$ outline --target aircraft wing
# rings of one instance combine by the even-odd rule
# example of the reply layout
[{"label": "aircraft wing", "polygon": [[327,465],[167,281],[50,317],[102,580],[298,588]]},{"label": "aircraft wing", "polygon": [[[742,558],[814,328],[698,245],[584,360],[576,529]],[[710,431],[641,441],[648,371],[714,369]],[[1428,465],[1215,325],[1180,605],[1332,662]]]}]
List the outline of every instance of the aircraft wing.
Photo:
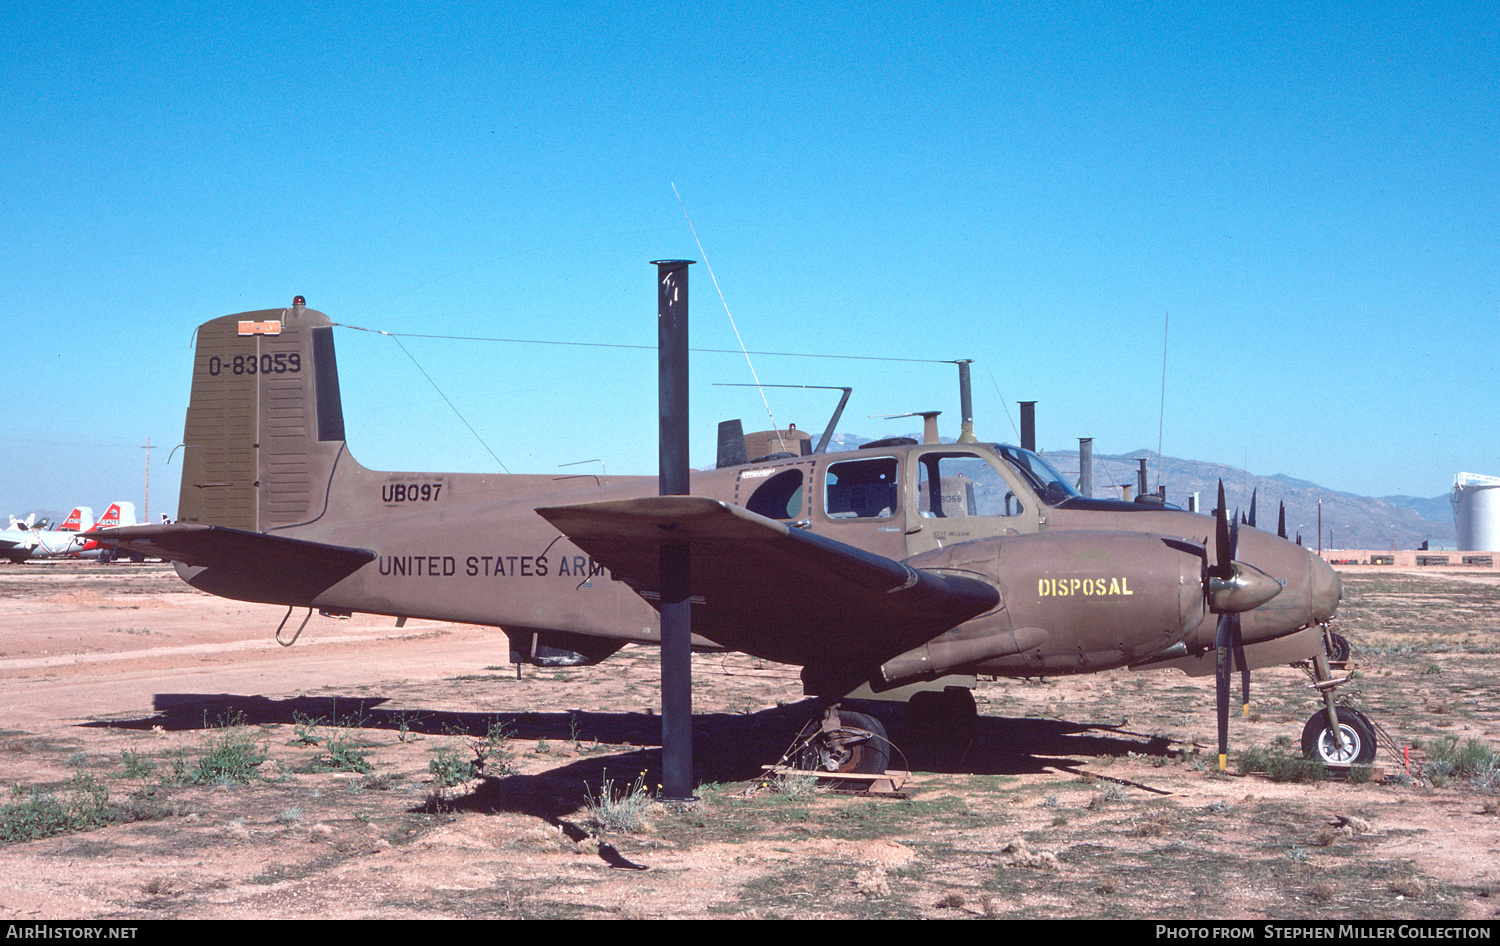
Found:
[{"label": "aircraft wing", "polygon": [[201,570],[192,583],[205,590],[247,600],[300,605],[309,605],[315,596],[376,558],[374,551],[193,522],[98,529],[82,534],[83,538],[180,563],[180,565]]},{"label": "aircraft wing", "polygon": [[659,548],[666,542],[684,542],[689,546],[693,632],[723,645],[772,660],[807,665],[827,662],[879,661],[901,653],[999,604],[999,592],[982,580],[924,571],[702,496],[672,496],[539,508],[538,512],[613,574],[656,606],[660,596]]}]

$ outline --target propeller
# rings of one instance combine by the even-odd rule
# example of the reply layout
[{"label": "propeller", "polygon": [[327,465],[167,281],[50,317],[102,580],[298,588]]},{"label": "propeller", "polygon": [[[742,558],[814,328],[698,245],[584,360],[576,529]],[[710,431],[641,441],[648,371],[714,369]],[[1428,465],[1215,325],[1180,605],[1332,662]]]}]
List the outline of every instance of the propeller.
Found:
[{"label": "propeller", "polygon": [[1288,535],[1286,525],[1286,517],[1284,501],[1281,501],[1279,511],[1278,536],[1283,539],[1287,539]]},{"label": "propeller", "polygon": [[1219,746],[1219,763],[1221,771],[1227,769],[1228,718],[1230,679],[1233,664],[1240,666],[1242,678],[1242,710],[1248,716],[1249,698],[1249,670],[1244,651],[1240,614],[1270,600],[1280,592],[1281,586],[1275,579],[1251,565],[1237,561],[1240,516],[1229,518],[1223,482],[1219,482],[1218,505],[1216,509],[1215,564],[1205,569],[1206,594],[1211,612],[1219,615],[1215,637],[1216,659],[1216,698]]}]

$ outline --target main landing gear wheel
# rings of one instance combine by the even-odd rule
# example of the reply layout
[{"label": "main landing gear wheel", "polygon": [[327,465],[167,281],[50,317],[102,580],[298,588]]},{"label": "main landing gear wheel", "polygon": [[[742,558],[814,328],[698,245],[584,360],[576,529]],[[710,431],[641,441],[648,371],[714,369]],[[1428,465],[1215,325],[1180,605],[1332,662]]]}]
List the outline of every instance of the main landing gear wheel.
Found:
[{"label": "main landing gear wheel", "polygon": [[1306,723],[1302,736],[1302,748],[1305,757],[1317,759],[1326,764],[1341,765],[1366,764],[1373,762],[1376,756],[1376,740],[1371,722],[1360,711],[1339,707],[1338,713],[1344,746],[1341,750],[1336,742],[1325,711],[1319,710]]},{"label": "main landing gear wheel", "polygon": [[1329,633],[1326,647],[1329,660],[1336,663],[1348,662],[1351,655],[1351,648],[1348,639],[1337,633]]},{"label": "main landing gear wheel", "polygon": [[823,718],[808,723],[799,736],[800,748],[795,757],[797,768],[811,771],[856,774],[880,774],[885,772],[889,762],[890,744],[883,726],[877,719],[862,713],[838,710],[839,726],[825,729]]}]

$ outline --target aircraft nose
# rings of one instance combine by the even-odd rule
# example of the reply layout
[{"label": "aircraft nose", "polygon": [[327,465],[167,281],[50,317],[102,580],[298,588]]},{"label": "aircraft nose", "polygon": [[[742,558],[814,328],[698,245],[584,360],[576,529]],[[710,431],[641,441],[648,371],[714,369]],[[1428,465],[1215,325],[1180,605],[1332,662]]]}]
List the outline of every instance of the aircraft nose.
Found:
[{"label": "aircraft nose", "polygon": [[1324,622],[1331,618],[1336,611],[1341,598],[1342,584],[1338,575],[1332,567],[1320,557],[1309,553],[1311,560],[1311,599],[1315,621]]}]

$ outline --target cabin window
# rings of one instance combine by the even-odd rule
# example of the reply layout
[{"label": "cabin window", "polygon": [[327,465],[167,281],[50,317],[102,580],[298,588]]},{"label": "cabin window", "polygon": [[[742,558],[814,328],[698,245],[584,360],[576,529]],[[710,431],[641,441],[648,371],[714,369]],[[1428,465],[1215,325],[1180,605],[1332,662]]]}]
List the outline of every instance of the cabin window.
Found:
[{"label": "cabin window", "polygon": [[977,516],[1013,516],[1021,514],[1023,507],[1007,482],[994,467],[975,454],[963,453],[925,453],[919,460],[918,485],[919,515],[924,518],[959,518]]},{"label": "cabin window", "polygon": [[825,477],[824,511],[831,519],[865,519],[888,518],[896,512],[898,505],[898,462],[894,457],[839,462],[828,465]]},{"label": "cabin window", "polygon": [[772,519],[785,520],[798,518],[801,514],[803,502],[803,471],[797,467],[783,471],[771,477],[754,490],[744,507],[749,511]]}]

